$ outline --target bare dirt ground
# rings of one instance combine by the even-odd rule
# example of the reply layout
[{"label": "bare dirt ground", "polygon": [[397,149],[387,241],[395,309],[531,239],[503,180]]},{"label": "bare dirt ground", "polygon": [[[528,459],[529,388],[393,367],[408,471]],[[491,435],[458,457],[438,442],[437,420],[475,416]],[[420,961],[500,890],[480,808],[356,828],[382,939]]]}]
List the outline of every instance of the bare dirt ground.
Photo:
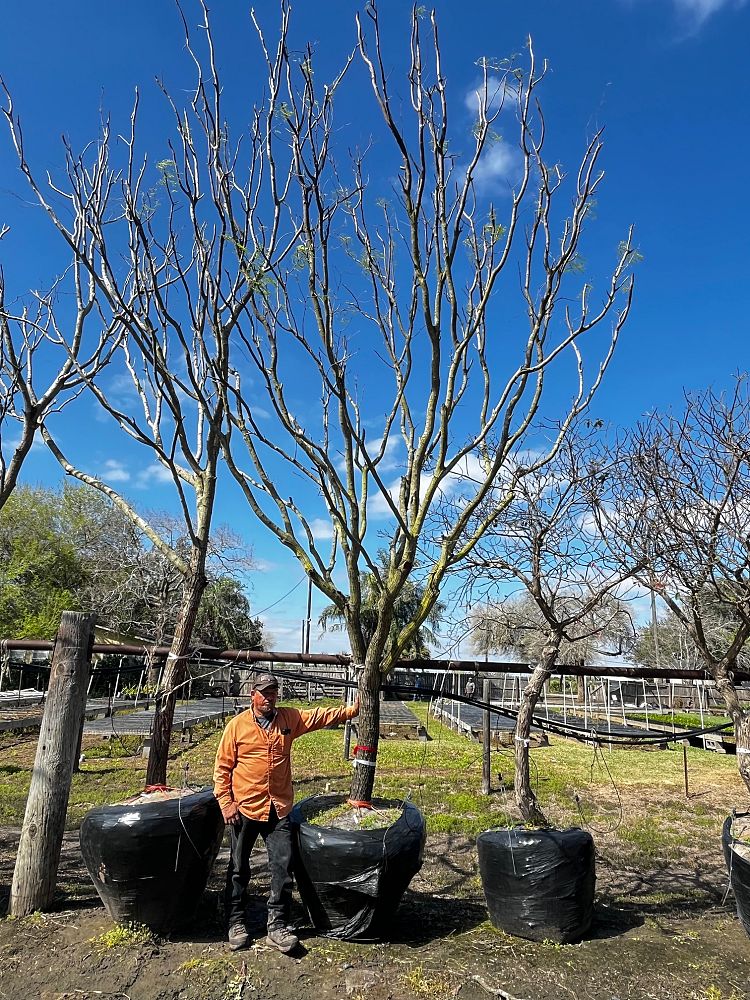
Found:
[{"label": "bare dirt ground", "polygon": [[[580,945],[537,944],[504,935],[488,923],[472,842],[465,837],[430,836],[425,863],[400,906],[389,944],[350,944],[328,940],[304,929],[305,917],[300,907],[295,913],[303,943],[296,955],[284,957],[264,944],[265,857],[261,847],[254,856],[256,896],[248,919],[254,942],[247,951],[230,953],[225,942],[220,902],[225,850],[220,857],[202,905],[198,924],[184,937],[106,945],[96,939],[112,927],[80,860],[76,834],[66,835],[60,872],[60,899],[54,913],[0,921],[0,997],[47,1000],[113,998],[136,1000],[282,1000],[344,998],[363,1000],[405,1000],[410,997],[522,1000],[750,1000],[750,941],[734,915],[733,900],[724,901],[726,877],[719,850],[711,846],[708,860],[681,859],[645,872],[626,868],[602,851],[598,853],[596,917],[591,933]],[[0,828],[0,915],[6,911],[18,831]]]}]

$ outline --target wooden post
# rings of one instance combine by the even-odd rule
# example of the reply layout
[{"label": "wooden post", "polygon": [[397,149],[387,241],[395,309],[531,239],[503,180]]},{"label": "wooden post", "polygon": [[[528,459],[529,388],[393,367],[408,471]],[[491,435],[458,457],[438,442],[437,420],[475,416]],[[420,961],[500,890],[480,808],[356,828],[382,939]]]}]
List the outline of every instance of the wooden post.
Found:
[{"label": "wooden post", "polygon": [[14,916],[23,916],[49,906],[54,894],[74,763],[85,706],[91,641],[95,615],[64,611],[53,652],[48,693],[41,725],[36,756],[17,855],[11,892],[10,913]]},{"label": "wooden post", "polygon": [[485,707],[483,713],[483,749],[482,772],[482,786],[481,791],[483,795],[490,795],[491,786],[490,770],[491,752],[491,742],[490,719],[490,680],[486,677],[483,681],[482,697]]}]

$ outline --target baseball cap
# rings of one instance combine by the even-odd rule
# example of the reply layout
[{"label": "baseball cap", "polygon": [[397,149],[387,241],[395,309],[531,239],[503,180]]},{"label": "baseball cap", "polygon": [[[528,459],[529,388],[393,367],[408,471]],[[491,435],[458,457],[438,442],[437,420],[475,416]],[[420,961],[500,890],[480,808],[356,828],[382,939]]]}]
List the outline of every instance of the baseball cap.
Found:
[{"label": "baseball cap", "polygon": [[278,688],[279,686],[278,678],[274,675],[268,672],[264,672],[256,675],[252,685],[252,690],[262,691],[274,687]]}]

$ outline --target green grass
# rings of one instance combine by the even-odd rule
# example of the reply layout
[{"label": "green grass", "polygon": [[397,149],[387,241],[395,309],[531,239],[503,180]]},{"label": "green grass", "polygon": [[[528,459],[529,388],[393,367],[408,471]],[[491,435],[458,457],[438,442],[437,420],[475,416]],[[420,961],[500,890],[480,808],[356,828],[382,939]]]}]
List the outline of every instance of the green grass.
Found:
[{"label": "green grass", "polygon": [[637,713],[627,713],[627,718],[639,721],[646,721],[667,727],[673,724],[680,727],[690,729],[698,729],[731,723],[731,719],[725,715],[713,715],[705,713],[702,721],[699,713],[675,712],[673,716],[672,713],[641,712]]},{"label": "green grass", "polygon": [[676,830],[663,822],[661,817],[644,817],[636,820],[624,822],[619,830],[619,838],[630,851],[631,861],[637,865],[645,866],[660,860],[678,860],[690,839],[688,834]]},{"label": "green grass", "polygon": [[[682,748],[648,752],[634,749],[595,750],[585,745],[552,737],[549,747],[532,749],[532,784],[551,822],[558,826],[588,825],[604,848],[617,843],[629,859],[643,864],[679,858],[686,848],[686,838],[698,849],[707,838],[717,838],[721,823],[733,804],[747,798],[733,758],[688,748],[690,799],[685,799]],[[518,821],[512,790],[514,763],[510,749],[495,750],[491,757],[492,794],[481,796],[482,748],[429,717],[427,703],[411,703],[411,707],[430,735],[430,741],[384,740],[380,743],[375,795],[384,799],[411,799],[425,814],[429,835],[446,834],[473,836],[487,829]],[[143,789],[147,764],[133,746],[133,755],[120,754],[112,741],[86,744],[82,772],[73,776],[67,821],[69,828],[75,829],[92,806],[119,801]],[[294,743],[293,770],[297,798],[327,792],[348,795],[353,767],[342,756],[343,729],[314,732]],[[0,740],[0,825],[21,825],[35,752],[34,741],[7,737]],[[210,786],[220,731],[210,724],[196,732],[193,744],[182,744],[175,735],[167,779],[172,785]]]}]

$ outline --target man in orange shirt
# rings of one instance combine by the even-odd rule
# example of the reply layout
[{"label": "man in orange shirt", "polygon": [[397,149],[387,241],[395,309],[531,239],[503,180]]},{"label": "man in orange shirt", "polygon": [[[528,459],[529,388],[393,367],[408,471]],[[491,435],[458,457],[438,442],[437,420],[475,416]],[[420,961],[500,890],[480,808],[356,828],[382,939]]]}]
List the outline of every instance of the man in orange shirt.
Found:
[{"label": "man in orange shirt", "polygon": [[260,673],[253,683],[251,708],[230,720],[223,733],[217,752],[214,773],[214,792],[231,832],[231,851],[227,876],[226,897],[230,949],[236,950],[245,946],[249,938],[245,922],[246,890],[250,874],[249,858],[258,835],[262,836],[267,849],[271,881],[268,909],[267,942],[286,954],[298,945],[298,937],[287,928],[292,889],[291,869],[292,853],[291,827],[289,816],[293,803],[290,751],[293,740],[307,733],[354,718],[359,712],[359,699],[351,706],[303,711],[291,708],[277,708],[278,680],[273,674]]}]

